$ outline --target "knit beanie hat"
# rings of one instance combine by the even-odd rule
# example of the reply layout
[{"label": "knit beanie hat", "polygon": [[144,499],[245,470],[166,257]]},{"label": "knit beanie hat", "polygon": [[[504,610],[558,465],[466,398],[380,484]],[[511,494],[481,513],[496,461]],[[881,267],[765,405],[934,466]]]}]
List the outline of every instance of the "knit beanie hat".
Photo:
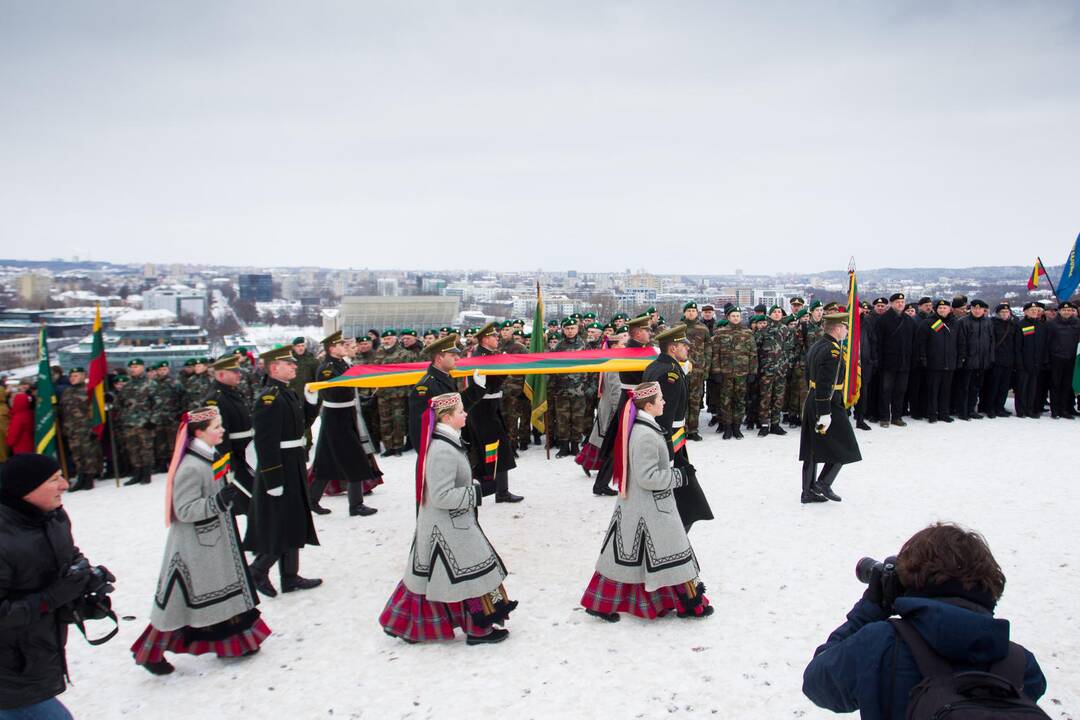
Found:
[{"label": "knit beanie hat", "polygon": [[14,455],[0,467],[0,495],[14,499],[21,499],[45,482],[60,469],[60,465],[52,458],[44,455],[33,453],[20,453]]}]

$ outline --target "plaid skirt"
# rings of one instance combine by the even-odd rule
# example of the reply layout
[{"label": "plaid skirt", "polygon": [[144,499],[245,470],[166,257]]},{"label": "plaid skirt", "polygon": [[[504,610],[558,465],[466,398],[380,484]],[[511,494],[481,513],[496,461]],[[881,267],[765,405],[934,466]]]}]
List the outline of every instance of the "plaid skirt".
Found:
[{"label": "plaid skirt", "polygon": [[600,456],[600,448],[594,445],[589,442],[585,442],[575,459],[576,463],[580,465],[587,470],[599,470],[602,464],[602,459]]},{"label": "plaid skirt", "polygon": [[409,591],[403,581],[399,581],[378,620],[386,633],[411,642],[419,642],[454,639],[454,628],[459,627],[469,636],[484,636],[492,632],[492,626],[504,624],[510,613],[517,606],[517,602],[508,600],[502,586],[482,598],[472,598],[459,602],[428,601],[425,596]]},{"label": "plaid skirt", "polygon": [[621,583],[594,572],[580,604],[587,609],[603,614],[618,613],[627,613],[643,619],[656,619],[673,610],[679,613],[700,612],[697,608],[707,607],[709,603],[704,594],[704,586],[697,582],[659,588],[653,591],[647,591],[644,584]]},{"label": "plaid skirt", "polygon": [[161,631],[149,625],[131,647],[137,665],[163,661],[165,652],[198,655],[213,652],[219,657],[239,657],[257,650],[265,639],[271,635],[271,630],[262,620],[257,610],[251,610],[243,621],[236,623],[231,635],[222,636],[221,630],[234,621],[229,621],[207,628],[194,628],[186,627],[171,631]]},{"label": "plaid skirt", "polygon": [[[347,493],[347,482],[335,479],[328,481],[324,491],[324,495],[329,496],[335,496]],[[365,494],[371,491],[376,487],[383,484],[383,479],[381,477],[362,481],[363,491]]]}]

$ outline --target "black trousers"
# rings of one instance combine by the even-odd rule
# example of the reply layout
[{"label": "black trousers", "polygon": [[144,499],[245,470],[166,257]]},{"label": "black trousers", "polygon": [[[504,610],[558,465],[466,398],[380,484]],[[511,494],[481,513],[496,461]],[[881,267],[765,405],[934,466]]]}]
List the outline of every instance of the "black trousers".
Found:
[{"label": "black trousers", "polygon": [[1051,382],[1051,373],[1049,367],[1043,367],[1037,372],[1036,387],[1036,401],[1035,412],[1044,412],[1048,404],[1049,390]]},{"label": "black trousers", "polygon": [[950,415],[951,392],[954,372],[953,370],[926,370],[926,402],[925,409],[927,419],[944,419]]},{"label": "black trousers", "polygon": [[1011,383],[1012,368],[996,365],[991,370],[991,379],[989,385],[991,392],[988,402],[988,411],[997,413],[1005,410],[1005,405]]},{"label": "black trousers", "polygon": [[818,463],[807,460],[803,461],[802,480],[802,489],[803,493],[809,493],[814,485],[830,489],[842,466],[842,463],[824,463],[823,467],[820,474],[817,473],[817,469]]},{"label": "black trousers", "polygon": [[870,392],[867,396],[866,417],[872,421],[876,421],[879,417],[878,408],[882,390],[882,385],[883,371],[879,367],[871,369],[870,380],[866,385]]},{"label": "black trousers", "polygon": [[954,409],[961,418],[969,419],[974,412],[983,380],[984,370],[961,369],[957,371],[954,382],[956,405]]},{"label": "black trousers", "polygon": [[861,368],[862,374],[860,397],[854,408],[854,415],[857,420],[864,420],[867,416],[867,412],[868,408],[872,408],[873,391],[874,381],[876,378],[876,374],[873,368],[869,366],[864,366]]},{"label": "black trousers", "polygon": [[1037,405],[1037,372],[1022,370],[1017,370],[1017,389],[1015,399],[1015,407],[1018,415],[1032,417],[1041,412],[1041,403]]},{"label": "black trousers", "polygon": [[[349,509],[352,510],[364,505],[363,494],[363,481],[356,481],[354,482],[347,482],[347,494]],[[325,478],[314,477],[309,488],[309,501],[312,506],[318,505],[325,491],[326,486],[329,481]]]},{"label": "black trousers", "polygon": [[299,549],[292,549],[281,555],[274,555],[261,553],[256,555],[250,566],[252,573],[256,578],[268,575],[270,570],[276,562],[279,566],[280,581],[297,577],[299,573]]},{"label": "black trousers", "polygon": [[903,408],[905,393],[907,388],[909,372],[905,371],[895,371],[885,370],[882,374],[881,392],[878,404],[878,417],[881,421],[902,419],[903,413]]},{"label": "black trousers", "polygon": [[926,369],[922,367],[916,367],[911,370],[908,381],[906,397],[907,397],[907,406],[911,416],[920,418],[926,416],[925,405],[926,407],[925,385]]},{"label": "black trousers", "polygon": [[1049,389],[1051,410],[1054,415],[1061,416],[1068,416],[1074,414],[1075,404],[1075,394],[1072,387],[1072,381],[1075,358],[1069,359],[1050,357],[1050,385]]}]

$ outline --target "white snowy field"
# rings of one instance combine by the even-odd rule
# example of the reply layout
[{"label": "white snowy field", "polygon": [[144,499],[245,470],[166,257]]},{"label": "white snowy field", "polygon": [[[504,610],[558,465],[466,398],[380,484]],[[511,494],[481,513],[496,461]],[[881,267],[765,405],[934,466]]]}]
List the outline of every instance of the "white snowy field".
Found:
[{"label": "white snowy field", "polygon": [[829,717],[801,695],[802,672],[810,657],[863,592],[852,571],[861,556],[885,557],[919,528],[935,520],[954,520],[984,532],[1009,581],[997,614],[1012,620],[1013,637],[1037,654],[1050,685],[1041,705],[1056,719],[1080,714],[1080,557],[1075,512],[1080,502],[1077,475],[1079,422],[1011,418],[932,426],[922,423],[858,434],[865,461],[843,469],[835,487],[844,502],[805,506],[799,503],[798,435],[723,441],[710,430],[688,448],[718,519],[696,525],[691,535],[716,614],[705,620],[666,618],[650,623],[627,617],[614,626],[587,616],[577,603],[590,577],[613,500],[591,495],[591,483],[570,458],[545,461],[542,448],[530,448],[511,475],[512,489],[527,496],[521,505],[484,504],[480,520],[511,571],[505,587],[521,604],[508,625],[512,636],[500,645],[467,647],[461,634],[454,642],[411,646],[382,634],[376,618],[401,575],[413,530],[413,455],[383,461],[388,480],[369,500],[380,512],[370,518],[349,518],[343,496],[323,500],[334,514],[315,518],[322,546],[302,550],[301,574],[326,580],[319,589],[266,599],[260,607],[274,633],[252,659],[223,661],[211,656],[168,656],[178,669],[170,677],[154,677],[133,664],[128,648],[146,625],[161,559],[164,476],[156,476],[152,485],[117,489],[110,483],[68,499],[77,542],[93,562],[109,565],[118,578],[114,608],[126,617],[119,636],[102,647],[89,647],[74,629],[68,643],[72,687],[60,697],[78,718],[185,718],[257,717],[318,718],[531,718],[703,716],[726,718]]}]

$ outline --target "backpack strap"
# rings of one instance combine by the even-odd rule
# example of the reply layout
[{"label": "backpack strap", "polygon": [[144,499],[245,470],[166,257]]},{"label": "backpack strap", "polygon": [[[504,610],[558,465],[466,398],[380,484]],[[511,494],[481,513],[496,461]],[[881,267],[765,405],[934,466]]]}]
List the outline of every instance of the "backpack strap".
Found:
[{"label": "backpack strap", "polygon": [[914,658],[921,674],[926,678],[944,676],[951,676],[954,672],[952,665],[948,662],[930,646],[914,626],[909,621],[901,619],[889,619],[895,631],[908,647]]},{"label": "backpack strap", "polygon": [[1019,691],[1024,691],[1024,677],[1027,663],[1026,652],[1023,647],[1010,641],[1007,655],[993,664],[989,671],[1007,680]]}]

